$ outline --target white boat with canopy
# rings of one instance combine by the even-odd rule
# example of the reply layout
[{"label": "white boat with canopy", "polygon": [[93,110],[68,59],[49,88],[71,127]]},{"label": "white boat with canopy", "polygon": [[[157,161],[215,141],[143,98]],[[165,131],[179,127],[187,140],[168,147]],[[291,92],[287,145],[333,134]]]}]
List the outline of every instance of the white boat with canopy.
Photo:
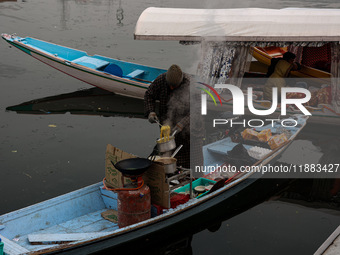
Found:
[{"label": "white boat with canopy", "polygon": [[[307,9],[297,8],[275,9],[248,8],[234,9],[191,9],[169,8],[156,8],[152,7],[145,10],[140,16],[135,29],[135,39],[142,40],[177,40],[184,44],[190,44],[201,43],[201,51],[197,74],[205,83],[210,85],[226,83],[236,85],[242,89],[246,89],[249,84],[243,79],[247,73],[253,69],[253,53],[254,47],[266,47],[270,46],[287,47],[300,58],[311,49],[318,53],[311,56],[315,61],[326,61],[329,66],[330,78],[305,76],[303,80],[312,94],[312,99],[307,107],[313,116],[308,120],[332,124],[340,124],[340,87],[339,83],[340,69],[340,9]],[[270,101],[263,100],[261,86],[255,85],[259,87],[253,96],[254,106],[258,109],[267,109],[271,105]],[[225,91],[218,91],[225,105],[232,105],[230,94]],[[301,112],[297,109],[291,107],[287,109],[287,114]],[[327,46],[327,54],[320,51]],[[255,83],[261,83],[260,79]]]}]

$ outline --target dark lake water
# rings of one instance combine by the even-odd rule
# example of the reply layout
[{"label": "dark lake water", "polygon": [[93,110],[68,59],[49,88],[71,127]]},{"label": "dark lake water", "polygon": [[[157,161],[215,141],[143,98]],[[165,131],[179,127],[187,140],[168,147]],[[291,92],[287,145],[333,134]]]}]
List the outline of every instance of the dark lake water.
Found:
[{"label": "dark lake water", "polygon": [[[150,125],[147,120],[142,118],[143,105],[141,101],[123,98],[92,89],[89,85],[65,75],[10,47],[5,41],[0,41],[0,196],[0,214],[24,207],[102,180],[104,176],[105,147],[109,143],[125,151],[144,157],[150,154],[159,133],[157,125]],[[211,0],[207,1],[119,0],[25,0],[14,2],[0,1],[0,32],[32,37],[86,51],[90,54],[97,54],[148,65],[166,68],[176,62],[187,72],[195,73],[198,56],[196,46],[182,46],[177,42],[137,41],[133,40],[134,27],[141,12],[148,7],[215,8],[255,7],[278,8],[291,7],[340,8],[340,3],[335,0],[314,1],[266,0],[227,1]],[[231,218],[224,220],[220,228],[214,232],[204,230],[188,238],[178,246],[187,248],[168,248],[173,251],[180,250],[185,254],[282,254],[312,254],[340,223],[339,198],[333,191],[338,183],[333,179],[320,180],[314,179],[296,180],[285,189],[253,207]],[[316,162],[339,163],[340,145],[339,127],[309,125],[297,138],[290,153],[283,155],[283,161],[302,148],[310,148],[311,153],[305,156]],[[48,114],[33,112],[18,113],[5,108],[36,99],[48,97],[56,104],[56,112]],[[181,254],[159,249],[154,254]],[[133,109],[127,113],[121,113],[132,103]],[[78,97],[80,92],[82,98],[77,101],[64,99]]]}]

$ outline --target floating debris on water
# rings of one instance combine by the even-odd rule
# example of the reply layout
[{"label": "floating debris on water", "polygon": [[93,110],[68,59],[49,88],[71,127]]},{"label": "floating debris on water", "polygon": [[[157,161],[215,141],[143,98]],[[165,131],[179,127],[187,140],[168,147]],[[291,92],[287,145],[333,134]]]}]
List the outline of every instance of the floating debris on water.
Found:
[{"label": "floating debris on water", "polygon": [[32,176],[24,172],[23,173],[23,174],[30,178],[31,180],[32,178]]}]

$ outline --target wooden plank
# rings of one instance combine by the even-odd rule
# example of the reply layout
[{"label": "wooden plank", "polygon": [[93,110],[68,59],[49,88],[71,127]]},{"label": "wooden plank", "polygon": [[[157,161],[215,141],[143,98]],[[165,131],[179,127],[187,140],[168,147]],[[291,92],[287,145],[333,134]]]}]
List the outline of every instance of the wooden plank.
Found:
[{"label": "wooden plank", "polygon": [[70,62],[77,64],[85,66],[90,68],[97,69],[98,69],[105,66],[109,64],[109,62],[104,60],[99,59],[87,56],[83,56],[81,57],[76,59]]},{"label": "wooden plank", "polygon": [[105,220],[100,214],[108,210],[106,208],[97,212],[85,215],[71,220],[58,225],[51,226],[51,227],[34,232],[28,234],[52,234],[50,233],[56,234],[79,233],[86,233],[103,232],[116,230],[118,227],[118,225],[112,222]]},{"label": "wooden plank", "polygon": [[[0,216],[0,222],[7,227],[1,232],[11,239],[18,235],[21,236],[29,234],[52,226],[57,225],[84,215],[101,210],[106,209],[105,205],[102,199],[99,190],[99,186],[102,185],[102,181],[98,183],[57,197],[56,197],[22,209],[5,214]],[[23,225],[26,228],[15,228],[19,225]]]},{"label": "wooden plank", "polygon": [[95,232],[91,233],[78,233],[58,234],[30,234],[28,235],[28,239],[30,243],[35,245],[46,244],[58,244],[76,241],[87,239],[93,239],[107,235],[114,233],[112,232]]},{"label": "wooden plank", "polygon": [[1,235],[0,236],[0,237],[4,243],[4,250],[5,254],[16,255],[17,255],[30,252],[30,251],[14,242]]},{"label": "wooden plank", "polygon": [[[105,210],[106,209],[98,211],[88,214],[72,219],[61,224],[58,225],[67,230],[66,233],[79,232],[97,232],[97,230],[87,231],[81,231],[81,230],[89,225],[93,224],[97,222],[102,219],[100,213]],[[45,233],[65,233],[65,232],[45,231]],[[33,233],[34,232],[30,233],[30,234],[34,234]],[[35,234],[37,234],[38,233],[34,233]]]},{"label": "wooden plank", "polygon": [[127,78],[135,78],[135,77],[144,73],[144,71],[139,69],[137,69],[127,75]]}]

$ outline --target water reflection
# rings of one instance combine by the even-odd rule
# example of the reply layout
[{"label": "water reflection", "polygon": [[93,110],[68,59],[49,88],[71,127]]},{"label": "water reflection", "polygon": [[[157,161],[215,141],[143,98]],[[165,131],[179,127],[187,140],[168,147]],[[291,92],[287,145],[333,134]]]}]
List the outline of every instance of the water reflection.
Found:
[{"label": "water reflection", "polygon": [[298,204],[308,207],[315,208],[325,208],[339,210],[340,208],[340,179],[297,179],[290,185],[288,189],[281,194],[279,199],[283,201],[287,201],[291,203]]},{"label": "water reflection", "polygon": [[[22,5],[16,4],[22,2],[26,2],[26,0],[20,0],[22,1],[16,0],[0,0],[0,3],[11,2],[18,2],[16,3],[14,4],[10,3],[7,5],[2,5],[0,6],[0,10],[3,9],[7,9],[17,11],[22,9],[24,7],[20,6]],[[10,16],[5,14],[1,14],[1,16],[13,17],[14,16]],[[15,18],[17,18],[16,16]]]},{"label": "water reflection", "polygon": [[69,6],[67,2],[67,0],[60,0],[62,8],[60,24],[61,24],[61,28],[64,30],[67,30],[67,21],[69,20],[70,16],[70,10]]},{"label": "water reflection", "polygon": [[124,14],[123,16],[124,11],[122,7],[121,6],[121,0],[119,0],[119,6],[116,12],[116,17],[118,21],[117,25],[122,26],[123,26],[122,20],[124,19]]},{"label": "water reflection", "polygon": [[[121,0],[113,0],[105,1],[99,2],[101,1],[85,0],[59,0],[61,7],[60,23],[63,30],[68,30],[68,23],[73,19],[70,17],[76,17],[75,12],[79,10],[80,5],[86,6],[87,5],[93,5],[97,7],[104,6],[105,8],[106,14],[102,15],[107,19],[107,21],[110,25],[115,16],[117,20],[117,26],[123,26],[124,12],[122,5]],[[72,9],[72,5],[76,4],[76,8]],[[81,16],[83,15],[78,15]]]},{"label": "water reflection", "polygon": [[110,117],[118,116],[138,118],[144,118],[143,105],[143,100],[124,97],[103,90],[98,88],[92,88],[85,90],[77,91],[70,93],[52,96],[33,100],[16,105],[7,107],[6,110],[10,111],[14,111],[21,114],[64,114],[68,112],[72,114],[85,115],[92,115]]}]

